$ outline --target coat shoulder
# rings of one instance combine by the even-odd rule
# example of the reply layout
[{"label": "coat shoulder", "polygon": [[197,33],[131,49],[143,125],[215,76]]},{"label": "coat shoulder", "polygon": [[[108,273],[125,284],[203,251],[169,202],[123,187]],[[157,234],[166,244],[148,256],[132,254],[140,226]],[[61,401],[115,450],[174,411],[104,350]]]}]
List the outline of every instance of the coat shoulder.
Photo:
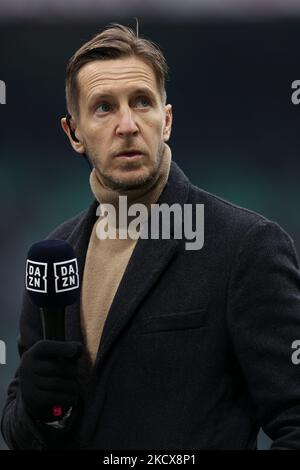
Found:
[{"label": "coat shoulder", "polygon": [[224,235],[229,234],[232,236],[235,234],[239,237],[243,236],[251,229],[255,227],[272,226],[289,237],[290,237],[280,225],[276,222],[255,211],[239,206],[224,199],[218,196],[191,184],[189,194],[189,202],[193,204],[204,204],[204,208],[206,224],[215,230],[221,231]]}]

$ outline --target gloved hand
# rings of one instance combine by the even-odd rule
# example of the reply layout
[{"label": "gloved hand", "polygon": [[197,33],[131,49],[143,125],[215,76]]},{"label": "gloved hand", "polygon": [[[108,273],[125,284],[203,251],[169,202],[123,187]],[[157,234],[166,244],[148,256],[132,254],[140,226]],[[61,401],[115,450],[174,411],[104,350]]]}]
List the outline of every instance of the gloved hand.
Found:
[{"label": "gloved hand", "polygon": [[65,413],[71,406],[75,406],[79,397],[79,384],[77,378],[78,360],[82,353],[82,344],[75,342],[67,342],[48,340],[41,340],[35,344],[23,354],[20,366],[19,373],[20,388],[23,402],[25,409],[32,418],[45,422],[49,422],[57,420],[53,413],[53,406],[61,406]]}]

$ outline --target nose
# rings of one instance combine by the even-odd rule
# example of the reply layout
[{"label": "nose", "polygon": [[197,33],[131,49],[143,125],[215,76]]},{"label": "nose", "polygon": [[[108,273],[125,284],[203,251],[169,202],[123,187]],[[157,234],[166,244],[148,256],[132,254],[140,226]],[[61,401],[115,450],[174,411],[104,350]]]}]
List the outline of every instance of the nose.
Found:
[{"label": "nose", "polygon": [[137,134],[138,132],[138,128],[134,119],[132,115],[131,109],[127,106],[126,108],[122,110],[121,109],[118,117],[117,134],[118,135],[122,137],[127,136],[133,136]]}]

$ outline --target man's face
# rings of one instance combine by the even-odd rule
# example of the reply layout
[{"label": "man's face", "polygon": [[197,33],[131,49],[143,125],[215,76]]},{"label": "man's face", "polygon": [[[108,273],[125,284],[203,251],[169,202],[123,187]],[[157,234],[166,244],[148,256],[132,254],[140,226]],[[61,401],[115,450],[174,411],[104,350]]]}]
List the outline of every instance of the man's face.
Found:
[{"label": "man's face", "polygon": [[160,165],[165,142],[168,141],[171,129],[172,117],[171,105],[164,105],[157,84],[154,72],[150,66],[137,57],[128,57],[119,59],[93,61],[83,66],[79,71],[77,76],[79,91],[79,118],[72,121],[79,144],[72,143],[74,149],[80,153],[85,152],[89,157],[98,174],[106,186],[115,189],[127,189],[136,188],[155,177]]}]

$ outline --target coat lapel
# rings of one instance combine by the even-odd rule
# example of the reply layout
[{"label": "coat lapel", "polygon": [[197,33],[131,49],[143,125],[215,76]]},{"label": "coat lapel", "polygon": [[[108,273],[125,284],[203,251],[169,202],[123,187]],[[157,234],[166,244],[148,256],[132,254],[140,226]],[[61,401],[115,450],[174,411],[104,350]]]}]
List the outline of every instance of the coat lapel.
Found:
[{"label": "coat lapel", "polygon": [[[174,228],[171,224],[171,238],[167,240],[161,239],[154,240],[150,239],[139,239],[128,264],[113,301],[106,320],[103,331],[95,365],[95,369],[98,370],[107,354],[120,334],[136,312],[138,307],[151,289],[163,271],[168,265],[175,253],[179,243],[180,242],[172,237]],[[168,181],[157,203],[171,205],[175,203],[182,205],[187,201],[189,181],[176,164],[172,162]]]},{"label": "coat lapel", "polygon": [[[90,235],[94,224],[97,218],[96,215],[96,211],[99,204],[95,199],[87,211],[68,238],[66,239],[72,246],[75,252],[77,258],[80,284],[82,281],[85,261]],[[66,307],[66,340],[84,342],[81,328],[80,315],[80,300],[74,304]]]}]

